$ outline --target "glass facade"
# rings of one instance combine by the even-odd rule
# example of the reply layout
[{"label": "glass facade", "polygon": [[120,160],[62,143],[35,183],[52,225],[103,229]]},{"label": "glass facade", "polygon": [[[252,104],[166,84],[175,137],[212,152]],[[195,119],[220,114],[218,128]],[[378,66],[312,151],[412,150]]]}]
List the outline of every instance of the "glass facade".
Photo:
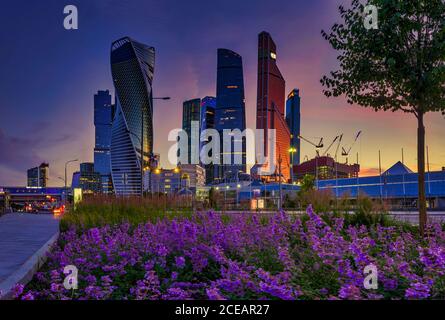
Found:
[{"label": "glass facade", "polygon": [[101,191],[105,193],[113,193],[111,171],[111,128],[114,115],[114,105],[112,105],[112,98],[108,90],[105,91],[98,91],[98,93],[94,95],[94,114],[95,136],[94,161],[94,171],[99,173],[101,176]]},{"label": "glass facade", "polygon": [[182,129],[187,133],[188,137],[188,150],[187,163],[190,164],[192,160],[191,154],[196,154],[196,146],[191,144],[192,130],[192,121],[198,122],[199,127],[200,119],[201,99],[194,99],[192,100],[188,100],[183,103],[183,110]]},{"label": "glass facade", "polygon": [[256,121],[257,129],[264,129],[264,152],[267,157],[271,149],[268,143],[268,129],[275,129],[276,143],[275,148],[275,159],[272,160],[275,164],[276,171],[278,174],[281,160],[281,170],[282,180],[288,181],[290,178],[290,158],[289,154],[290,144],[290,133],[284,116],[285,98],[285,81],[277,65],[277,53],[276,46],[271,36],[266,32],[259,33],[258,54],[258,66],[257,109],[257,117]]},{"label": "glass facade", "polygon": [[49,164],[43,162],[40,166],[32,168],[28,170],[27,171],[27,186],[30,187],[47,187],[47,183],[49,178]]},{"label": "glass facade", "polygon": [[153,151],[153,111],[152,84],[154,71],[155,49],[126,37],[113,42],[111,49],[111,69],[116,95],[116,115],[112,126],[111,149],[111,165],[114,190],[117,195],[139,195],[143,184],[141,173],[141,158],[143,158],[142,165],[148,165],[149,158]]},{"label": "glass facade", "polygon": [[[200,132],[201,132],[207,129],[215,129],[215,119],[216,101],[216,97],[204,97],[201,102],[201,115]],[[211,184],[214,180],[214,164],[207,164],[202,166],[205,168],[206,184]],[[208,141],[201,141],[200,151],[204,145],[211,141],[211,137]],[[209,157],[212,157],[212,154],[210,152]]]},{"label": "glass facade", "polygon": [[[227,129],[232,130],[238,129],[242,132],[246,129],[245,108],[245,101],[243,71],[242,57],[237,53],[227,49],[218,49],[217,70],[217,90],[215,120],[215,126],[223,140],[223,130]],[[246,172],[246,142],[244,138],[237,142],[234,137],[231,142],[229,155],[224,153],[222,140],[220,146],[221,150],[220,157],[220,165],[215,165],[214,178],[219,181],[230,181],[237,180],[239,172]],[[241,155],[235,148],[235,144],[241,145]],[[236,164],[235,156],[241,157],[241,163]],[[223,159],[230,159],[229,165]]]},{"label": "glass facade", "polygon": [[301,158],[300,140],[299,136],[301,132],[300,101],[299,89],[294,89],[289,93],[286,105],[286,121],[289,128],[291,134],[290,145],[294,151],[290,153],[290,160],[292,166],[300,164]]}]

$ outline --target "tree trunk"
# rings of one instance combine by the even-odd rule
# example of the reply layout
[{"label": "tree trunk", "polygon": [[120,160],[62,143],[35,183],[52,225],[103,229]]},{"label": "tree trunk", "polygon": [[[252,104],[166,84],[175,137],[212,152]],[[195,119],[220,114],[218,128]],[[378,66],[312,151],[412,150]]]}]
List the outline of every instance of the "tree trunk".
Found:
[{"label": "tree trunk", "polygon": [[418,153],[418,191],[418,197],[419,219],[419,223],[420,235],[424,236],[427,219],[426,205],[425,186],[425,129],[423,121],[424,116],[424,112],[419,112],[418,115]]}]

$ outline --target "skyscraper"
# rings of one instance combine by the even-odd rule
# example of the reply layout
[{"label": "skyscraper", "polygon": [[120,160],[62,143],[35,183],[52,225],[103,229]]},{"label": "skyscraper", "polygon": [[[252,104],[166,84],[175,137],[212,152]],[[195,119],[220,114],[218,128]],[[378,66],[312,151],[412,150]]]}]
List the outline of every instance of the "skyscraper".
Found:
[{"label": "skyscraper", "polygon": [[[275,163],[275,172],[278,173],[280,169],[280,160],[281,162],[281,172],[283,180],[289,180],[290,176],[290,159],[289,155],[290,141],[290,133],[284,117],[285,109],[284,101],[285,97],[285,81],[277,65],[277,53],[276,46],[271,36],[266,32],[259,33],[258,54],[258,84],[257,95],[257,129],[264,129],[264,152],[267,157],[274,148],[275,155],[275,159],[269,159]],[[275,129],[276,144],[272,149],[268,142],[268,129]]]},{"label": "skyscraper", "polygon": [[300,164],[301,154],[300,144],[300,140],[299,136],[301,131],[300,104],[300,100],[299,89],[294,89],[289,93],[286,105],[286,121],[289,128],[291,134],[290,143],[291,148],[292,152],[290,153],[291,161],[292,166]]},{"label": "skyscraper", "polygon": [[49,164],[47,163],[43,163],[36,167],[32,168],[28,170],[27,171],[27,186],[30,187],[47,187],[47,182],[49,178]]},{"label": "skyscraper", "polygon": [[[191,138],[193,133],[192,130],[192,122],[197,122],[198,128],[198,133],[199,135],[200,115],[201,103],[201,99],[197,99],[189,100],[183,102],[183,110],[182,129],[187,133],[188,137],[188,148],[187,163],[190,164],[192,163],[192,155],[196,155],[197,151],[196,148],[199,148],[199,144],[197,145],[192,144]],[[199,162],[199,157],[195,160]],[[197,162],[193,164],[198,164]]]},{"label": "skyscraper", "polygon": [[[246,129],[245,108],[245,103],[243,71],[242,57],[237,53],[227,49],[218,49],[217,56],[217,93],[216,102],[215,125],[220,134],[221,140],[223,137],[223,131],[226,129],[233,130],[238,129],[242,132]],[[231,144],[229,154],[223,152],[223,141],[221,141],[220,165],[215,165],[215,177],[221,181],[237,180],[238,173],[246,171],[246,143],[245,139],[236,138],[234,134]],[[235,147],[236,143],[242,146],[241,151],[236,151]],[[230,164],[223,164],[224,158],[230,159]],[[239,157],[242,161],[237,161]]]},{"label": "skyscraper", "polygon": [[111,165],[114,190],[117,195],[139,195],[143,187],[143,178],[141,172],[145,166],[149,162],[149,158],[153,151],[153,111],[152,84],[154,72],[155,54],[155,49],[133,40],[127,36],[112,43],[110,60],[112,76],[116,94],[116,114],[112,126],[111,149]]},{"label": "skyscraper", "polygon": [[[215,129],[215,121],[216,97],[209,97],[209,96],[202,99],[201,104],[201,113],[200,134],[201,137],[201,132],[207,129]],[[211,184],[214,180],[214,163],[204,164],[203,167],[205,168],[206,180],[206,184]],[[203,146],[211,141],[210,137],[208,141],[201,141],[200,150],[201,150]],[[207,156],[212,157],[212,153]]]},{"label": "skyscraper", "polygon": [[112,122],[114,115],[113,109],[114,107],[111,102],[111,96],[108,90],[104,91],[98,91],[98,93],[94,95],[94,114],[95,136],[94,161],[94,171],[100,174],[101,178],[101,191],[105,193],[112,193],[113,191],[111,172],[111,134]]}]

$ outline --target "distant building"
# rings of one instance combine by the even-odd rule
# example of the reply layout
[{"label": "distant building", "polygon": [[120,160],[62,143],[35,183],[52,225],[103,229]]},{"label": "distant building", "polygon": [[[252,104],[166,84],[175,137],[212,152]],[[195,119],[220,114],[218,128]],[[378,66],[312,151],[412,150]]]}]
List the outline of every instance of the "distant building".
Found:
[{"label": "distant building", "polygon": [[[281,160],[281,173],[280,180],[287,181],[290,179],[290,159],[289,155],[290,143],[290,133],[285,118],[285,81],[277,65],[277,53],[276,46],[270,34],[266,32],[259,33],[258,50],[258,80],[257,103],[257,117],[256,128],[264,130],[264,152],[266,156],[272,156],[271,152],[274,151],[276,157],[269,160],[275,164],[275,178],[270,176],[265,176],[264,180],[271,179],[277,180],[279,169],[279,164]],[[269,145],[269,141],[268,129],[275,129],[276,142],[274,147]],[[264,166],[270,168],[273,163]]]},{"label": "distant building", "polygon": [[96,194],[101,192],[101,177],[100,173],[94,171],[94,163],[86,163],[80,163],[80,171],[73,173],[72,188],[78,188],[82,189],[82,194]]},{"label": "distant building", "polygon": [[302,163],[293,167],[294,175],[296,180],[301,180],[307,174],[314,176],[318,180],[322,180],[358,177],[360,170],[359,164],[351,164],[338,163],[332,158],[328,156],[320,156]]},{"label": "distant building", "polygon": [[47,163],[41,163],[40,166],[32,168],[27,171],[27,186],[30,187],[47,187],[49,176],[49,164]]},{"label": "distant building", "polygon": [[156,169],[152,172],[151,177],[151,192],[153,193],[176,194],[181,188],[181,176],[180,172],[177,168],[175,169]]},{"label": "distant building", "polygon": [[[204,97],[201,102],[201,116],[200,133],[207,129],[215,129],[215,119],[216,101],[216,97]],[[211,184],[214,180],[214,163],[202,165],[205,169],[206,180],[206,184]],[[203,146],[210,142],[211,138],[207,141],[201,141],[200,150],[202,150]],[[212,152],[211,150],[208,156],[211,157],[213,156]]]},{"label": "distant building", "polygon": [[[200,131],[199,127],[200,125],[200,119],[201,99],[192,99],[194,100],[183,101],[183,108],[182,129],[188,134],[188,149],[187,162],[188,164],[192,163],[192,153],[194,156],[197,152],[196,145],[192,145],[191,141],[192,135],[192,122],[196,122],[198,126],[198,136]],[[195,160],[199,161],[199,157]],[[198,138],[198,144],[199,142],[199,136]]]},{"label": "distant building", "polygon": [[301,145],[299,136],[301,131],[300,100],[299,89],[294,89],[289,93],[286,105],[286,120],[289,130],[291,134],[290,139],[290,145],[292,152],[290,152],[290,157],[291,167],[300,164],[301,155],[301,151],[300,146]]},{"label": "distant building", "polygon": [[112,122],[114,115],[114,105],[112,105],[112,98],[108,90],[104,91],[98,91],[98,93],[94,95],[94,114],[95,136],[94,161],[94,171],[99,173],[101,176],[101,191],[108,194],[113,192],[113,188],[111,172],[111,134]]},{"label": "distant building", "polygon": [[181,174],[182,183],[182,187],[188,188],[194,190],[201,187],[204,187],[206,183],[206,172],[204,168],[198,165],[188,164],[184,165],[180,165],[179,169]]},{"label": "distant building", "polygon": [[111,142],[111,166],[114,191],[116,195],[140,195],[144,178],[141,174],[141,169],[146,167],[153,152],[153,102],[152,83],[154,74],[155,54],[155,49],[132,39],[127,36],[112,43],[110,58],[112,77],[116,94],[116,114],[113,120]]},{"label": "distant building", "polygon": [[[236,52],[226,49],[218,49],[217,70],[217,86],[216,105],[215,124],[221,138],[219,164],[215,164],[215,174],[214,178],[220,181],[236,181],[240,173],[246,172],[246,140],[240,136],[237,140],[235,136],[225,147],[230,148],[230,152],[224,151],[223,134],[224,130],[238,130],[242,133],[246,128],[245,105],[245,100],[242,57]],[[241,146],[240,150],[235,150],[237,145]]]}]

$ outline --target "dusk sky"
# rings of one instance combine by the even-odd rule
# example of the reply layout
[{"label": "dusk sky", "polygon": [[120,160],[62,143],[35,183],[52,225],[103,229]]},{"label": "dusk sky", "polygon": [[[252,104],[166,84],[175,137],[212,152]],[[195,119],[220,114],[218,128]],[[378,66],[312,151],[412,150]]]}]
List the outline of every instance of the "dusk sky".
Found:
[{"label": "dusk sky", "polygon": [[[114,94],[109,61],[111,41],[127,35],[156,49],[154,96],[171,96],[171,101],[155,101],[154,112],[155,138],[155,152],[160,153],[163,167],[171,167],[167,160],[167,152],[172,143],[167,140],[168,131],[181,126],[182,101],[216,94],[216,48],[228,48],[243,56],[246,98],[247,127],[255,128],[257,71],[257,50],[258,32],[269,31],[277,45],[278,64],[285,79],[287,92],[296,87],[300,89],[302,113],[302,135],[308,138],[324,137],[326,146],[337,134],[344,133],[344,146],[350,146],[358,129],[363,131],[362,137],[353,149],[350,161],[355,161],[355,155],[358,151],[363,175],[378,173],[378,149],[382,152],[383,170],[401,159],[401,147],[405,152],[405,162],[411,169],[416,170],[416,123],[414,116],[401,113],[376,112],[357,106],[349,106],[344,98],[328,99],[322,93],[320,77],[337,67],[336,54],[319,34],[322,29],[327,29],[340,18],[336,6],[350,1],[318,0],[253,0],[197,1],[149,0],[141,1],[105,0],[65,1],[57,0],[27,1],[17,0],[4,5],[0,13],[0,186],[26,184],[26,170],[43,162],[50,164],[50,185],[57,186],[64,184],[58,177],[63,175],[65,161],[76,158],[83,162],[92,161],[94,144],[93,95],[99,90],[109,89]],[[439,114],[428,114],[426,118],[427,142],[430,152],[430,166],[433,171],[445,166],[445,118]],[[79,29],[68,31],[63,28],[63,7],[69,4],[77,5],[79,12]],[[314,148],[302,141],[302,156],[315,156]],[[72,172],[79,165],[72,165],[69,178]]]}]

